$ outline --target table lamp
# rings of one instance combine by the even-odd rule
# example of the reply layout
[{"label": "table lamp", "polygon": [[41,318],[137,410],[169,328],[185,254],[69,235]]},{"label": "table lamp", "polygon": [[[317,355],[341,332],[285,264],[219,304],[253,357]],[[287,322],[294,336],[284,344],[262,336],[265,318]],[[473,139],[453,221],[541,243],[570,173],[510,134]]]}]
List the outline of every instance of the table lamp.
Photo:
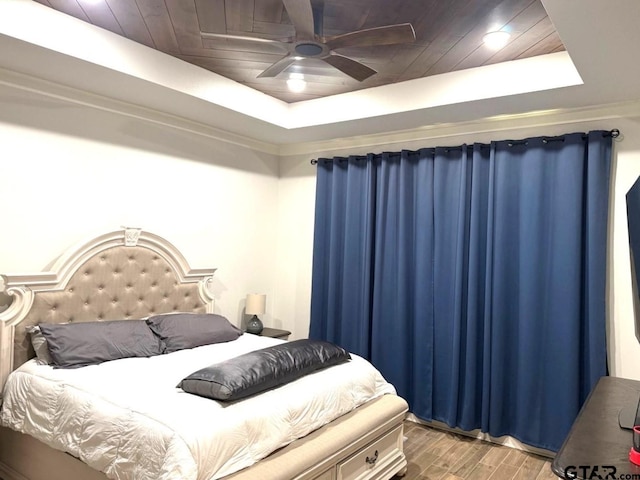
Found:
[{"label": "table lamp", "polygon": [[247,324],[246,331],[253,334],[260,334],[263,329],[263,324],[257,315],[265,314],[266,298],[266,294],[249,294],[246,296],[245,313],[248,315],[253,315]]}]

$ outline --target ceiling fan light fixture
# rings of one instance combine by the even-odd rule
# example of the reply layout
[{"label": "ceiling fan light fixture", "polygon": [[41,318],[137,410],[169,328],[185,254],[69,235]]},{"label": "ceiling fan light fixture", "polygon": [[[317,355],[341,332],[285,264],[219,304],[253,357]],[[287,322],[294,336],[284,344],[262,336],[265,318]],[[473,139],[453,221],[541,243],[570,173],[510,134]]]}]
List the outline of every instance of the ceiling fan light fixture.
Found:
[{"label": "ceiling fan light fixture", "polygon": [[291,73],[287,81],[287,85],[290,91],[297,93],[304,91],[306,87],[306,82],[304,79],[304,75],[300,73]]},{"label": "ceiling fan light fixture", "polygon": [[507,44],[509,40],[511,35],[505,31],[502,30],[498,31],[489,32],[483,36],[483,40],[484,44],[488,46],[489,48],[497,50],[503,47]]}]

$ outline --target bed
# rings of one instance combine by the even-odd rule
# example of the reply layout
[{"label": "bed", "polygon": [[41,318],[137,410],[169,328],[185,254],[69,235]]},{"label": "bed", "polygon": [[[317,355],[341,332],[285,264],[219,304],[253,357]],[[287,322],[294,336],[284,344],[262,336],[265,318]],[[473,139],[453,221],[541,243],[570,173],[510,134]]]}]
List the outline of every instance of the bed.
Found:
[{"label": "bed", "polygon": [[[239,333],[236,339],[137,358],[124,358],[79,368],[57,369],[36,358],[30,333],[35,325],[84,324],[91,328],[129,320],[127,328],[155,318],[175,320],[214,315],[212,280],[216,269],[191,269],[182,254],[164,238],[137,228],[110,232],[74,247],[52,263],[43,274],[0,275],[0,289],[12,297],[11,306],[0,314],[0,385],[3,391],[0,434],[0,477],[7,480],[179,478],[183,480],[313,479],[320,480],[385,479],[406,473],[406,460],[402,449],[403,423],[408,405],[369,363],[352,354],[350,360],[312,372],[274,388],[228,402],[203,398],[176,387],[197,366],[233,362],[240,358],[292,347],[297,343]],[[343,393],[328,388],[343,384]],[[356,369],[363,379],[355,383]],[[122,451],[139,452],[125,455]]]}]

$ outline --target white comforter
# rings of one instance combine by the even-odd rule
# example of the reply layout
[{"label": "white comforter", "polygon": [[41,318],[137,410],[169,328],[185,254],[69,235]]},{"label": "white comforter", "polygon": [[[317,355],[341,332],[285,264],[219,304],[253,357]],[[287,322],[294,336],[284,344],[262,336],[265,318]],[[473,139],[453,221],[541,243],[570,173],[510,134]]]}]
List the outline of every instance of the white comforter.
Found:
[{"label": "white comforter", "polygon": [[182,378],[203,367],[231,357],[281,342],[271,338],[243,335],[236,341],[196,348],[150,358],[130,358],[71,370],[55,369],[30,361],[11,374],[4,391],[0,420],[2,425],[30,435],[57,449],[68,452],[114,479],[194,480],[217,479],[251,465],[275,450],[305,435],[373,398],[396,390],[368,362],[354,355],[350,362],[313,373],[294,382],[238,402],[227,404],[185,393],[176,387]]}]

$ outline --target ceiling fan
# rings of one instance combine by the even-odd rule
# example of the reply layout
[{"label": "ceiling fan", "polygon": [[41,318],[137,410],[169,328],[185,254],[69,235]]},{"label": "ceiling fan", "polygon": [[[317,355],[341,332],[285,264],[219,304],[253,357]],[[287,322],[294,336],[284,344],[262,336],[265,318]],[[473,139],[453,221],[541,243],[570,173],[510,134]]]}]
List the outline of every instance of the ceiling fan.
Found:
[{"label": "ceiling fan", "polygon": [[276,45],[280,45],[287,54],[263,71],[257,78],[275,77],[296,62],[308,58],[319,59],[339,70],[358,81],[363,81],[378,72],[362,63],[351,58],[338,54],[335,50],[348,47],[364,47],[410,43],[415,41],[415,32],[412,25],[408,23],[390,25],[355,31],[340,35],[324,37],[323,32],[323,2],[316,2],[312,5],[311,0],[283,0],[284,6],[295,30],[295,36],[277,40],[246,36],[201,32],[202,38],[264,42]]}]

